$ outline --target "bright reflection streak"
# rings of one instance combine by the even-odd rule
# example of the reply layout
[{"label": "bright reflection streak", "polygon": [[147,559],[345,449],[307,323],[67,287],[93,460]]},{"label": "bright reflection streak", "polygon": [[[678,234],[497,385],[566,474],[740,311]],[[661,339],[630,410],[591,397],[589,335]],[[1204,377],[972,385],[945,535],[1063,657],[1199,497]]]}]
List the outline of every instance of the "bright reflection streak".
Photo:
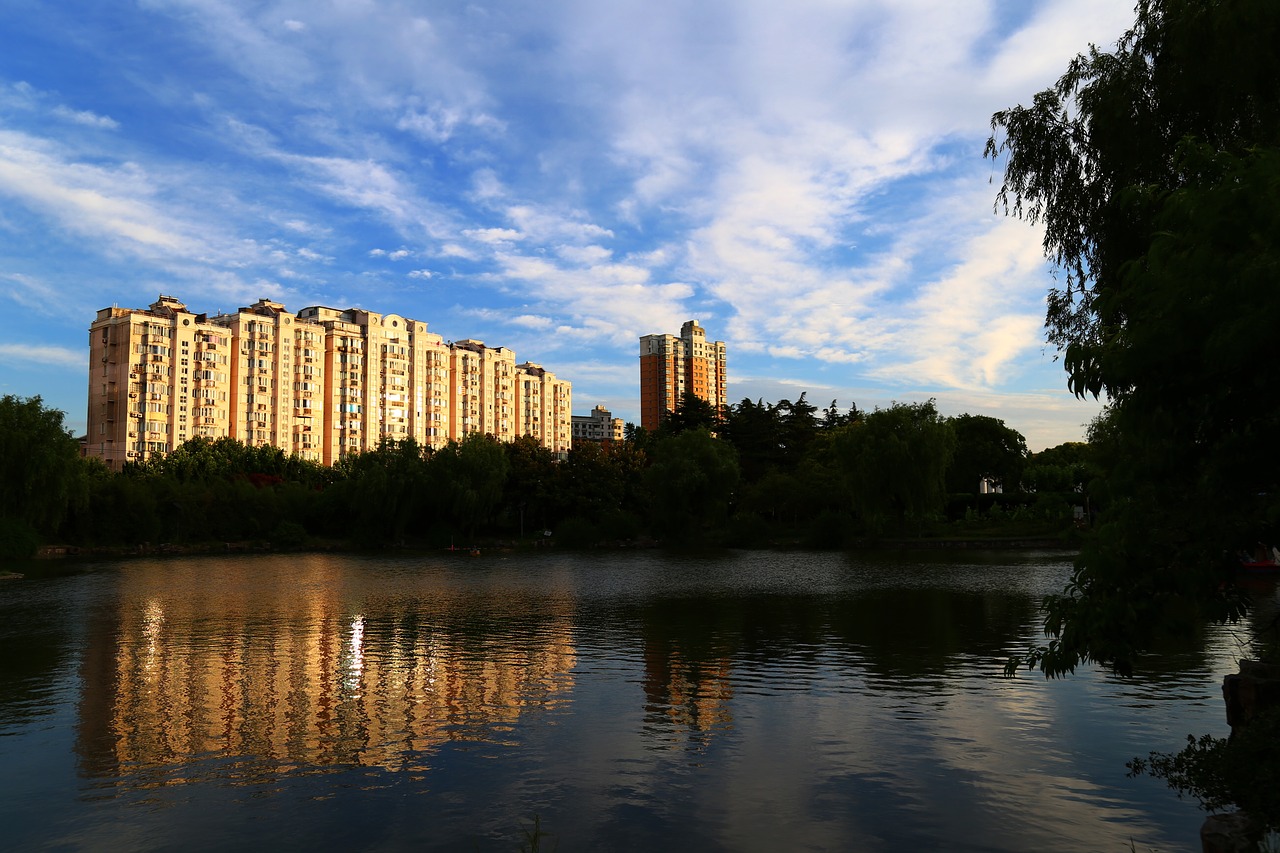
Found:
[{"label": "bright reflection streak", "polygon": [[348,690],[357,691],[360,684],[364,661],[363,656],[365,618],[362,614],[358,614],[352,618],[351,626],[350,649],[350,660],[344,685]]},{"label": "bright reflection streak", "polygon": [[150,599],[143,608],[142,633],[146,643],[147,651],[144,668],[150,671],[155,667],[160,635],[165,618],[163,609],[157,599]]}]

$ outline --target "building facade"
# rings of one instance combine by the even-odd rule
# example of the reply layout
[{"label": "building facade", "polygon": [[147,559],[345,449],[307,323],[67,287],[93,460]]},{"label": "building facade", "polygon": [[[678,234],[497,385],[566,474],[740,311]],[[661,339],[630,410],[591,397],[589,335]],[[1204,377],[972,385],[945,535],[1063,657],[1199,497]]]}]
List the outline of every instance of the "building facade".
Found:
[{"label": "building facade", "polygon": [[684,323],[679,337],[667,334],[650,334],[640,338],[641,425],[648,430],[656,429],[666,414],[673,411],[683,395],[688,391],[718,409],[727,406],[726,348],[722,341],[708,342],[705,330],[695,319]]},{"label": "building facade", "polygon": [[212,316],[192,313],[179,299],[163,295],[147,309],[102,308],[90,328],[90,354],[87,452],[104,460],[113,469],[169,452],[192,437],[230,437],[251,445],[269,445],[330,466],[345,454],[375,449],[382,440],[412,440],[434,449],[478,431],[507,442],[528,434],[550,449],[565,453],[571,446],[571,384],[531,363],[516,366],[514,352],[472,340],[447,343],[422,322],[394,314],[313,306],[291,315],[281,303],[263,299],[234,313]]},{"label": "building facade", "polygon": [[625,426],[622,418],[613,418],[612,413],[601,405],[597,405],[588,416],[572,416],[572,437],[574,443],[585,441],[605,444],[623,441]]}]

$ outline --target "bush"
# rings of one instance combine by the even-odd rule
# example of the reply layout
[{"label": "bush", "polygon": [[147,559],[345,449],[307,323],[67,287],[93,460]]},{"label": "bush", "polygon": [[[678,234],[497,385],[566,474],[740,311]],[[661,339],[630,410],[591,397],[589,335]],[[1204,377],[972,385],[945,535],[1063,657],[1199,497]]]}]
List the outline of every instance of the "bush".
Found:
[{"label": "bush", "polygon": [[579,517],[572,517],[562,521],[555,530],[555,541],[558,546],[569,548],[588,548],[594,546],[600,539],[599,529],[588,521]]},{"label": "bush", "polygon": [[0,518],[0,559],[25,559],[34,556],[39,546],[39,539],[35,530],[28,524],[20,520],[11,518]]},{"label": "bush", "polygon": [[848,540],[852,522],[845,514],[828,508],[814,518],[806,530],[804,541],[805,547],[824,550],[834,550],[843,547]]},{"label": "bush", "polygon": [[275,548],[289,550],[299,548],[305,545],[309,539],[306,529],[299,523],[285,520],[276,525],[271,535],[271,543]]},{"label": "bush", "polygon": [[1207,811],[1215,812],[1234,806],[1271,827],[1280,827],[1280,709],[1272,709],[1260,714],[1228,738],[1223,739],[1205,735],[1198,739],[1189,735],[1187,747],[1177,754],[1151,752],[1147,759],[1135,758],[1127,764],[1130,777],[1145,774],[1164,779],[1180,795],[1193,795]]}]

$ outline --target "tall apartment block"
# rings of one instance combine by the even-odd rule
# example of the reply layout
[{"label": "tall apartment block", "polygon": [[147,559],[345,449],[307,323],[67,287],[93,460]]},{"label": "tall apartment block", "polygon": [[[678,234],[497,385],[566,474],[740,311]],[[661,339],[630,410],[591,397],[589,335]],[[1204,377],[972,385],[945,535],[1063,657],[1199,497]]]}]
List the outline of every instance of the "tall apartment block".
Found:
[{"label": "tall apartment block", "polygon": [[667,412],[673,411],[684,393],[690,392],[718,409],[727,405],[726,348],[722,341],[708,342],[704,328],[695,319],[684,323],[679,337],[666,334],[650,334],[640,338],[641,425],[647,429],[656,429]]},{"label": "tall apartment block", "polygon": [[314,306],[290,315],[281,303],[263,299],[232,314],[197,315],[172,296],[162,296],[147,309],[102,308],[90,328],[88,451],[114,468],[169,452],[191,437],[230,437],[251,445],[269,445],[327,465],[347,454],[376,448],[382,439],[413,440],[435,449],[475,431],[506,441],[529,434],[557,453],[571,448],[571,384],[531,363],[516,365],[513,352],[471,340],[448,344],[423,323],[399,315]]}]

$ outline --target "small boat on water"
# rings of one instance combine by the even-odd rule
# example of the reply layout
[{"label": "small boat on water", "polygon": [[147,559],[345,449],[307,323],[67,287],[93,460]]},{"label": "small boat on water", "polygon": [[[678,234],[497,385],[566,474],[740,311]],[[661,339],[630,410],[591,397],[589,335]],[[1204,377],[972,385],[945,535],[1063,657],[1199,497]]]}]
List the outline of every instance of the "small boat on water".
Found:
[{"label": "small boat on water", "polygon": [[1269,548],[1260,542],[1252,554],[1242,552],[1239,557],[1239,567],[1242,572],[1253,574],[1260,573],[1280,572],[1280,548],[1273,546]]}]

